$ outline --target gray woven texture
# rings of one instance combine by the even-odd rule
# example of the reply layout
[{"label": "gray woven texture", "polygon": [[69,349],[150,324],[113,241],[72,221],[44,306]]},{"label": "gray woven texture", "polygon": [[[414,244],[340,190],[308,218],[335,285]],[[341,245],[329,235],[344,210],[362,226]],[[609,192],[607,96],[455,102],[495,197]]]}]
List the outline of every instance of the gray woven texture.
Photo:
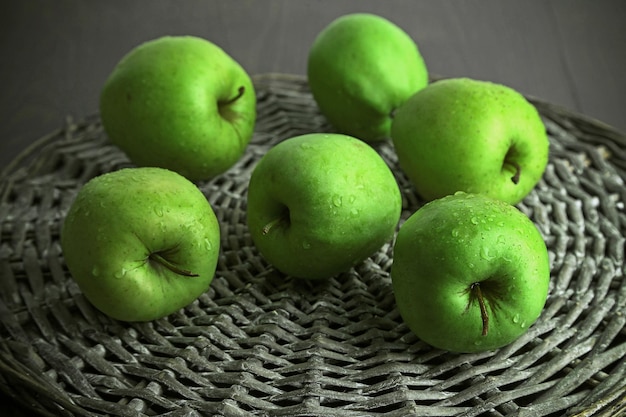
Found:
[{"label": "gray woven texture", "polygon": [[[256,76],[259,117],[255,135],[246,154],[233,169],[212,181],[197,184],[210,201],[222,225],[222,250],[217,272],[209,291],[188,307],[161,320],[137,325],[115,322],[97,311],[87,302],[65,268],[58,237],[63,218],[81,185],[96,175],[130,165],[125,156],[107,141],[97,116],[74,122],[48,135],[5,170],[0,183],[0,389],[32,408],[34,414],[57,416],[408,416],[624,416],[626,388],[626,282],[624,275],[626,216],[626,137],[608,127],[584,117],[533,99],[544,119],[551,141],[551,158],[543,179],[519,207],[537,224],[549,247],[552,273],[549,297],[541,318],[520,339],[499,350],[475,354],[454,354],[432,348],[416,338],[404,325],[396,309],[389,276],[393,241],[349,272],[325,281],[312,283],[288,278],[273,270],[257,253],[245,225],[247,181],[256,162],[274,144],[293,135],[333,130],[320,115],[303,78],[283,75]],[[404,196],[403,220],[422,204],[400,169],[391,144],[385,143],[375,147],[394,170]]]}]

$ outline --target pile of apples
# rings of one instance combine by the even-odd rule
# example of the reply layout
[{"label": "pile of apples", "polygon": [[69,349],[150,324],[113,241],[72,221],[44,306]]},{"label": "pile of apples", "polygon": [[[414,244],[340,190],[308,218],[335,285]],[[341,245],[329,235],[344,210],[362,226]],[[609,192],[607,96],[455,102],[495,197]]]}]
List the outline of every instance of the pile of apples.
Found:
[{"label": "pile of apples", "polygon": [[[546,244],[532,221],[515,207],[538,183],[547,165],[549,141],[538,111],[519,93],[503,85],[466,78],[455,78],[429,82],[428,70],[415,42],[400,27],[380,16],[357,12],[339,17],[321,31],[308,52],[308,82],[316,104],[338,133],[312,133],[287,139],[270,148],[255,167],[248,184],[247,223],[252,240],[262,256],[285,276],[313,280],[328,279],[361,263],[387,243],[393,242],[392,286],[400,314],[409,328],[420,338],[435,347],[461,353],[497,349],[517,339],[540,315],[548,294],[550,267]],[[197,185],[227,171],[240,159],[253,135],[256,119],[256,95],[249,75],[232,57],[210,41],[192,36],[166,36],[138,45],[119,61],[102,88],[100,100],[101,119],[107,135],[137,165],[94,177],[80,189],[64,221],[60,240],[67,267],[88,300],[105,314],[122,321],[146,321],[161,318],[186,306],[208,289],[216,271],[220,247],[220,227],[212,207]],[[401,168],[426,203],[401,223],[402,197],[395,175],[372,145],[381,141],[392,141]]]}]

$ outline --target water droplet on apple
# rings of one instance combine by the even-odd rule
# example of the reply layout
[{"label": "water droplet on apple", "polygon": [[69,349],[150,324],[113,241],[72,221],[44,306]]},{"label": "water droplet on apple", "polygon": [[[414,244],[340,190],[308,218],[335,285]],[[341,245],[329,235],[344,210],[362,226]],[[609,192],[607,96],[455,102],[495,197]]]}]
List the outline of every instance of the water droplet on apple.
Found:
[{"label": "water droplet on apple", "polygon": [[310,249],[311,247],[311,243],[306,241],[303,241],[302,244],[303,249]]},{"label": "water droplet on apple", "polygon": [[457,237],[458,237],[460,233],[458,229],[456,228],[454,228],[451,232],[452,236],[456,238]]},{"label": "water droplet on apple", "polygon": [[204,241],[205,245],[205,249],[208,251],[211,251],[213,247],[211,242],[207,237]]},{"label": "water droplet on apple", "polygon": [[98,266],[94,266],[92,269],[92,275],[96,277],[99,276],[100,272],[100,268],[99,270]]},{"label": "water droplet on apple", "polygon": [[163,217],[163,209],[159,207],[155,208],[154,210],[157,216],[162,217]]},{"label": "water droplet on apple", "polygon": [[351,214],[355,216],[359,214],[359,210],[356,208],[352,208],[351,210]]},{"label": "water droplet on apple", "polygon": [[479,224],[479,221],[477,217],[472,217],[470,220],[472,224],[477,225]]},{"label": "water droplet on apple", "polygon": [[122,270],[116,272],[114,275],[115,278],[120,279],[124,277],[126,275],[127,271],[125,268],[120,269]]},{"label": "water droplet on apple", "polygon": [[512,319],[515,324],[519,323],[520,321],[520,316],[519,314],[515,314]]},{"label": "water droplet on apple", "polygon": [[343,206],[342,205],[343,199],[341,196],[337,195],[334,195],[332,201],[334,206],[339,207]]},{"label": "water droplet on apple", "polygon": [[526,321],[522,321],[520,325],[521,328],[526,328],[527,326],[527,325]]},{"label": "water droplet on apple", "polygon": [[487,260],[491,260],[495,259],[495,256],[491,254],[488,247],[482,247],[480,253],[481,258]]}]

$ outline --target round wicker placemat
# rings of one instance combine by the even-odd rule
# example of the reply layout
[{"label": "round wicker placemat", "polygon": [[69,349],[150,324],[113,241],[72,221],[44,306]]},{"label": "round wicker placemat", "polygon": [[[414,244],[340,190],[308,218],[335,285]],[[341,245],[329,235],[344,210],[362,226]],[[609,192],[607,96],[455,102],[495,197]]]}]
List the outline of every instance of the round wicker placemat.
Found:
[{"label": "round wicker placemat", "polygon": [[[233,169],[212,181],[199,184],[222,223],[223,248],[216,276],[209,291],[183,310],[164,319],[142,324],[119,323],[99,313],[85,300],[65,269],[59,242],[60,224],[79,187],[93,176],[129,165],[127,158],[107,140],[97,116],[73,122],[40,140],[5,169],[0,179],[0,389],[41,415],[56,416],[397,416],[614,416],[626,413],[626,281],[624,277],[626,136],[596,121],[531,98],[542,114],[551,139],[550,163],[541,182],[519,206],[538,225],[550,249],[552,272],[550,295],[541,319],[519,340],[497,351],[474,354],[454,354],[430,348],[409,332],[396,311],[390,285],[391,243],[353,270],[325,282],[311,283],[285,277],[270,268],[255,250],[245,225],[247,180],[255,163],[270,146],[288,137],[309,132],[333,131],[318,111],[303,77],[270,74],[256,77],[259,116],[255,135],[246,154]],[[404,196],[403,220],[422,203],[398,168],[391,144],[383,143],[375,147],[395,171]]]}]

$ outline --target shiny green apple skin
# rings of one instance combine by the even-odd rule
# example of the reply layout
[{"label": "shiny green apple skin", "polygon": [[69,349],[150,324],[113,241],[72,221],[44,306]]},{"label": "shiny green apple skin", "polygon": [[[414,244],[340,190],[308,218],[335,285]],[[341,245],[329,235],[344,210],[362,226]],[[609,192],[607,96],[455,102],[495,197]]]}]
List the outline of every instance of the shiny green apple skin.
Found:
[{"label": "shiny green apple skin", "polygon": [[389,138],[393,111],[416,92],[428,85],[428,71],[423,58],[414,40],[398,26],[381,16],[365,13],[353,13],[341,16],[333,21],[318,34],[309,51],[307,66],[308,84],[320,110],[333,126],[340,132],[370,142],[381,141]]},{"label": "shiny green apple skin", "polygon": [[549,142],[544,124],[536,108],[518,92],[504,85],[467,78],[454,78],[434,82],[414,95],[396,112],[392,127],[392,138],[398,157],[400,166],[415,186],[418,193],[426,200],[431,200],[460,191],[471,193],[482,193],[512,204],[517,204],[533,189],[542,176],[548,162]]},{"label": "shiny green apple skin", "polygon": [[[493,350],[509,344],[525,333],[541,314],[547,298],[550,278],[550,266],[547,248],[539,231],[530,219],[515,207],[483,195],[457,193],[428,203],[418,210],[401,225],[394,247],[393,263],[391,271],[392,283],[398,309],[405,323],[420,339],[434,347],[455,352],[475,352]],[[487,320],[485,324],[478,295],[481,292]]]},{"label": "shiny green apple skin", "polygon": [[399,187],[394,176],[385,162],[375,150],[361,140],[341,134],[312,133],[290,138],[274,146],[261,159],[251,175],[248,192],[247,222],[253,242],[265,259],[278,270],[293,277],[307,279],[325,279],[346,271],[378,250],[394,236],[399,221],[402,203]]},{"label": "shiny green apple skin", "polygon": [[256,118],[256,94],[250,77],[238,63],[218,46],[204,39],[191,36],[166,36],[146,42],[132,49],[115,67],[105,82],[100,95],[100,112],[103,125],[110,140],[126,153],[135,165],[163,167],[178,172],[193,181],[208,180],[226,171],[239,160],[252,137]]},{"label": "shiny green apple skin", "polygon": [[207,199],[195,185],[175,172],[160,168],[127,168],[101,175],[90,180],[80,189],[66,216],[62,229],[61,242],[64,257],[70,273],[86,297],[96,308],[115,319],[132,322],[158,319],[185,307],[208,289],[215,273],[220,245],[220,231],[217,219]]}]

